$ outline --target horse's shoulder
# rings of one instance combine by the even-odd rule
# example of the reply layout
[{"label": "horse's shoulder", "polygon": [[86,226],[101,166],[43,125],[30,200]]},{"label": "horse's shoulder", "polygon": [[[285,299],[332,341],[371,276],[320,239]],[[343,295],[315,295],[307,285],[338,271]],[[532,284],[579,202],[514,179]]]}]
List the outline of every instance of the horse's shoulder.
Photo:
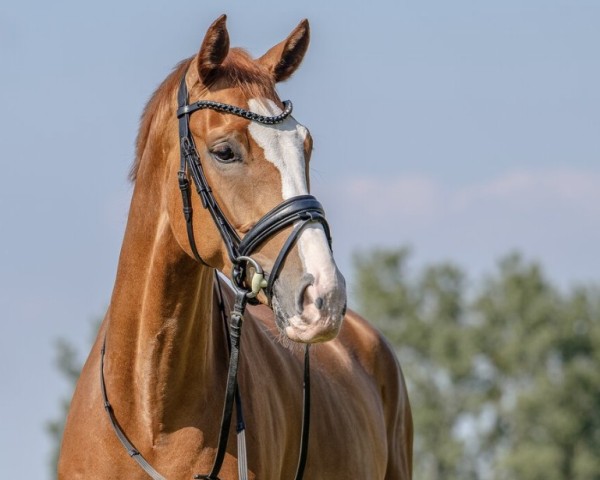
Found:
[{"label": "horse's shoulder", "polygon": [[387,478],[398,478],[407,479],[411,478],[412,439],[413,431],[412,416],[405,379],[400,364],[392,346],[376,328],[356,312],[348,311],[341,337],[347,343],[349,348],[355,348],[363,366],[367,365],[371,369],[370,376],[376,382],[381,397],[388,434],[389,448],[394,454],[389,456],[388,474]]},{"label": "horse's shoulder", "polygon": [[392,379],[395,384],[402,375],[400,367],[393,348],[387,340],[379,330],[363,317],[355,311],[349,309],[346,316],[340,335],[340,340],[361,362],[363,366],[373,375],[377,377],[379,381],[387,383]]}]

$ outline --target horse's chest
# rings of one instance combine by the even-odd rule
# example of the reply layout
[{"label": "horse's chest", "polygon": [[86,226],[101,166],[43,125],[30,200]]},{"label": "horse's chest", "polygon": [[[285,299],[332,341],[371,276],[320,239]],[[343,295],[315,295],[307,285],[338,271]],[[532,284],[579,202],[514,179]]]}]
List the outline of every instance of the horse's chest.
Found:
[{"label": "horse's chest", "polygon": [[[313,464],[316,472],[328,472],[328,474],[317,478],[383,478],[387,455],[387,444],[385,424],[379,398],[369,388],[361,391],[353,390],[353,394],[329,394],[328,405],[320,414],[315,414],[314,427],[311,431],[311,450],[312,456],[309,461]],[[320,410],[321,406],[316,400],[315,409]]]},{"label": "horse's chest", "polygon": [[[314,373],[311,380],[311,406],[309,448],[305,478],[341,479],[354,478],[383,478],[388,455],[385,423],[382,408],[381,398],[370,378],[349,372],[332,372],[322,371]],[[249,451],[253,453],[257,470],[257,478],[293,478],[299,451],[299,442],[302,426],[301,396],[302,392],[301,379],[296,382],[283,378],[279,382],[279,388],[267,390],[270,394],[263,397],[260,402],[249,402],[252,408],[248,420]]]}]

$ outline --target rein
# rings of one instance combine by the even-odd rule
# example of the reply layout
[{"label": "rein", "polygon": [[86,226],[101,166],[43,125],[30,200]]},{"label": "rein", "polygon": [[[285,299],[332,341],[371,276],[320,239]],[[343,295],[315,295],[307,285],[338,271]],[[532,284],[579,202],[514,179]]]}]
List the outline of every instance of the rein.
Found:
[{"label": "rein", "polygon": [[[313,195],[300,195],[287,199],[265,214],[241,240],[227,219],[217,202],[207,181],[189,126],[189,116],[197,110],[208,109],[234,115],[263,124],[275,125],[284,121],[292,112],[292,103],[285,100],[283,112],[275,116],[265,116],[234,106],[204,99],[188,105],[188,92],[184,72],[178,91],[178,105],[177,114],[179,126],[181,165],[177,175],[182,198],[183,210],[190,247],[197,262],[207,265],[198,253],[193,230],[193,217],[188,170],[204,208],[208,210],[222,238],[233,266],[232,281],[235,292],[235,301],[228,325],[219,279],[215,270],[215,278],[219,295],[219,306],[221,317],[228,332],[229,360],[227,384],[217,451],[210,474],[196,474],[193,479],[217,480],[225,456],[235,400],[238,438],[238,471],[240,480],[248,479],[242,403],[237,380],[242,323],[247,303],[255,303],[259,291],[264,290],[270,305],[273,294],[274,285],[285,259],[306,227],[313,223],[321,223],[331,249],[330,230],[321,205]],[[106,337],[101,348],[100,374],[101,390],[105,409],[116,435],[128,453],[153,480],[166,480],[145,459],[129,440],[117,421],[106,390],[104,374],[104,361],[106,346]],[[305,347],[303,382],[303,416],[299,454],[295,480],[302,480],[305,468],[308,448],[310,417],[310,367],[309,344]],[[264,270],[250,255],[257,248],[278,232],[293,225],[293,229],[284,243],[266,280]],[[253,275],[249,286],[245,283],[246,271],[250,265],[253,269]]]}]

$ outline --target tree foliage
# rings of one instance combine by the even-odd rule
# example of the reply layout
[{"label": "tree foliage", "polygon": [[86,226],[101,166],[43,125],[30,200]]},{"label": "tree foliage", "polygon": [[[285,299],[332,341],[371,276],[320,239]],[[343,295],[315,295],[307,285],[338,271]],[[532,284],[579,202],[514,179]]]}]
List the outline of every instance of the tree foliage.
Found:
[{"label": "tree foliage", "polygon": [[417,272],[410,271],[408,249],[372,251],[355,257],[355,292],[359,310],[379,327],[395,346],[407,379],[415,423],[415,478],[435,480],[469,479],[572,480],[600,480],[600,291],[593,287],[578,287],[565,294],[551,284],[538,264],[526,261],[517,254],[508,255],[499,262],[497,269],[476,287],[471,287],[462,269],[448,263],[426,267]]}]

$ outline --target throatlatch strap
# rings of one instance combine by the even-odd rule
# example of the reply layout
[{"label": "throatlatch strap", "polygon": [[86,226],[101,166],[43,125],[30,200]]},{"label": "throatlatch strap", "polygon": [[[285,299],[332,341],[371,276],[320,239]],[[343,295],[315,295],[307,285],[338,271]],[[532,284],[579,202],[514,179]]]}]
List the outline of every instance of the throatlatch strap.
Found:
[{"label": "throatlatch strap", "polygon": [[193,210],[190,195],[190,185],[186,173],[185,163],[178,173],[179,187],[182,195],[183,211],[186,224],[188,239],[192,252],[196,260],[206,266],[208,266],[200,256],[197,250],[193,229]]}]

